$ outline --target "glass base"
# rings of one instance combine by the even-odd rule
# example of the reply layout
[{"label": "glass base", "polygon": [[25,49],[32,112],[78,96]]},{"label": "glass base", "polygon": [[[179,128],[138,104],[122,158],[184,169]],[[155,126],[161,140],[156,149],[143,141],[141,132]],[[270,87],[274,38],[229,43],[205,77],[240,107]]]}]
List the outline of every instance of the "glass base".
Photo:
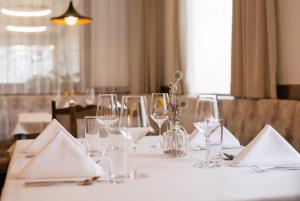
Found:
[{"label": "glass base", "polygon": [[207,169],[221,167],[221,164],[219,162],[209,161],[201,161],[193,165],[194,167],[199,168]]},{"label": "glass base", "polygon": [[164,155],[165,157],[174,158],[180,158],[186,156],[186,152],[182,150],[168,149],[170,150],[166,150],[164,151]]},{"label": "glass base", "polygon": [[126,175],[120,174],[122,175],[116,175],[110,174],[109,177],[111,178],[108,180],[112,183],[117,184],[124,183],[126,179]]},{"label": "glass base", "polygon": [[150,146],[152,148],[162,148],[161,143],[159,142]]},{"label": "glass base", "polygon": [[149,177],[149,175],[143,172],[142,172],[135,170],[134,171],[129,173],[128,178],[132,180],[142,179],[145,178]]}]

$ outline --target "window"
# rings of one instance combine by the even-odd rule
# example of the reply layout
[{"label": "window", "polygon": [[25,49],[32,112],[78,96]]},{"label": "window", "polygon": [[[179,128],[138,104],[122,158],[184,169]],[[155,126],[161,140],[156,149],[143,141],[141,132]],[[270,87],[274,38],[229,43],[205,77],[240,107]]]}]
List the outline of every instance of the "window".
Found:
[{"label": "window", "polygon": [[189,93],[205,93],[226,94],[230,94],[231,63],[231,50],[232,4],[232,0],[187,0],[187,18],[188,40],[188,58],[187,81]]},{"label": "window", "polygon": [[[12,8],[17,4],[23,9],[33,10],[39,8],[48,8],[55,12],[50,16],[42,17],[27,17],[11,16],[0,12],[0,94],[39,94],[58,93],[66,91],[70,91],[75,89],[79,91],[85,87],[85,75],[81,68],[83,63],[82,59],[84,54],[82,41],[85,30],[81,31],[84,27],[75,26],[71,27],[67,26],[60,26],[50,23],[49,17],[56,16],[65,11],[66,1],[57,2],[47,1],[43,2],[29,1],[16,1],[6,0],[1,2],[1,8]],[[29,31],[27,27],[35,28],[42,26],[47,28],[41,32]],[[8,29],[8,27],[15,27],[19,29]],[[27,29],[28,32],[22,32]],[[80,6],[84,2],[81,1]]]},{"label": "window", "polygon": [[7,84],[12,84],[17,83],[19,84],[28,82],[35,79],[37,77],[47,77],[53,69],[53,53],[54,45],[41,46],[43,45],[13,45],[11,46],[0,46],[0,71],[7,76],[0,76],[0,83]]}]

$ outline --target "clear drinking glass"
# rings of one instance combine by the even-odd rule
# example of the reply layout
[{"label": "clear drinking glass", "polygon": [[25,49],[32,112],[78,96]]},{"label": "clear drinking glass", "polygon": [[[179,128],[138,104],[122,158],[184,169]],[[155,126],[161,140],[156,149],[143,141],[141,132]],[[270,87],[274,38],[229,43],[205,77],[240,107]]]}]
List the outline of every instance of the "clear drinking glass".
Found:
[{"label": "clear drinking glass", "polygon": [[207,125],[207,130],[209,131],[205,133],[207,134],[206,141],[206,161],[210,161],[213,166],[217,166],[221,165],[222,161],[222,152],[223,132],[223,120],[221,119],[216,119],[214,120],[208,120],[206,121]]},{"label": "clear drinking glass", "polygon": [[[146,135],[151,129],[147,112],[147,107],[146,100],[145,96],[124,96],[122,99],[122,103],[120,115],[119,126],[120,131],[124,134],[131,143],[135,155],[136,157],[136,146],[140,139]],[[144,173],[139,172],[135,170],[130,174],[131,178],[136,179],[140,177],[143,177]]]},{"label": "clear drinking glass", "polygon": [[100,96],[99,94],[98,100],[96,116],[99,123],[100,124],[106,129],[109,134],[110,132],[110,127],[118,121],[119,117],[119,113],[117,103],[117,99],[116,94],[101,94]]},{"label": "clear drinking glass", "polygon": [[86,99],[86,103],[87,105],[91,105],[95,104],[96,99],[95,92],[94,88],[89,88],[88,90],[87,88],[87,93],[88,97]]},{"label": "clear drinking glass", "polygon": [[[215,95],[198,95],[197,100],[197,102],[194,115],[194,125],[199,131],[199,132],[203,134],[206,139],[206,153],[205,160],[195,164],[196,167],[203,168],[208,168],[220,166],[218,162],[210,159],[211,156],[210,156],[213,151],[214,153],[213,149],[217,147],[221,147],[222,143],[222,123],[220,119],[219,121],[219,116],[217,96]],[[218,130],[218,134],[214,134],[214,136],[219,136],[220,141],[216,140],[218,141],[213,143],[210,140],[213,133],[217,132]]]},{"label": "clear drinking glass", "polygon": [[108,158],[109,164],[109,178],[111,182],[116,183],[124,182],[128,175],[128,153],[127,149],[128,141],[126,137],[119,130],[113,129],[109,137],[109,147],[108,152],[109,160]]},{"label": "clear drinking glass", "polygon": [[154,148],[158,147],[161,147],[161,143],[162,139],[161,134],[161,129],[164,123],[167,121],[168,117],[168,104],[169,98],[167,93],[152,93],[151,105],[150,112],[150,116],[154,122],[158,125],[159,131],[159,141],[157,144],[150,146]]},{"label": "clear drinking glass", "polygon": [[85,137],[87,148],[89,155],[89,156],[93,157],[98,155],[99,145],[99,126],[97,120],[95,116],[85,116]]}]

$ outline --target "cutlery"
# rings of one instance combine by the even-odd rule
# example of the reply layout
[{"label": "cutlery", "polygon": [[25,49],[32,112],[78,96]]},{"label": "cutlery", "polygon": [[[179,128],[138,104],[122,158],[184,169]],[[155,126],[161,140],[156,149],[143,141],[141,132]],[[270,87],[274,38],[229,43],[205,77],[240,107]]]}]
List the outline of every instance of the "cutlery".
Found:
[{"label": "cutlery", "polygon": [[29,154],[31,155],[25,155],[26,160],[27,159],[30,159],[34,157],[36,155],[33,154]]},{"label": "cutlery", "polygon": [[223,155],[226,156],[222,158],[225,160],[233,160],[235,156],[235,155],[227,153],[223,153]]},{"label": "cutlery", "polygon": [[267,171],[274,170],[287,171],[296,170],[300,170],[300,167],[277,167],[263,168],[256,166],[251,166],[250,168],[255,171],[259,173],[263,173]]},{"label": "cutlery", "polygon": [[[99,180],[100,177],[99,176],[95,176],[87,179],[81,180],[57,180],[41,181],[37,181],[25,182],[24,185],[26,187],[41,187],[57,185],[66,184],[75,184],[83,186],[90,185],[91,185],[95,183],[114,183],[109,180]],[[124,183],[122,182],[114,182],[118,184],[120,183]]]}]

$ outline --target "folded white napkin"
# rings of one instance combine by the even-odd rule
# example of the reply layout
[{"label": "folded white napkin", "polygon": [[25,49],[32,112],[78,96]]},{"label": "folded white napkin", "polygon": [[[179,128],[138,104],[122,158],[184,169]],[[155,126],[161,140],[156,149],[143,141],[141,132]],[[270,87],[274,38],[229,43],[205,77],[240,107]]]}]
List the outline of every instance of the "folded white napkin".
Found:
[{"label": "folded white napkin", "polygon": [[[239,148],[240,146],[240,144],[238,140],[228,129],[223,126],[223,138],[222,147],[225,148]],[[205,147],[206,145],[206,141],[202,130],[195,129],[189,137],[189,142],[191,147],[199,146],[201,147]],[[210,140],[213,142],[214,141],[218,141],[218,136],[216,135],[219,135],[221,131],[221,128],[218,128],[212,135]]]},{"label": "folded white napkin", "polygon": [[40,153],[33,158],[31,160],[20,172],[17,176],[17,178],[29,178],[33,179],[44,178],[58,178],[81,177],[85,177],[98,176],[103,174],[102,168],[99,166],[91,159],[75,144],[62,132],[58,132],[48,143],[41,151]]},{"label": "folded white napkin", "polygon": [[80,149],[84,150],[84,146],[69,133],[56,119],[53,119],[49,125],[43,130],[33,142],[29,144],[29,146],[24,149],[23,152],[26,153],[35,154],[39,153],[42,149],[57,133],[61,131],[62,132],[74,143],[77,144]]},{"label": "folded white napkin", "polygon": [[269,125],[266,125],[254,139],[235,157],[231,164],[233,166],[248,166],[269,167],[291,167],[300,166],[300,155],[278,132]]}]

